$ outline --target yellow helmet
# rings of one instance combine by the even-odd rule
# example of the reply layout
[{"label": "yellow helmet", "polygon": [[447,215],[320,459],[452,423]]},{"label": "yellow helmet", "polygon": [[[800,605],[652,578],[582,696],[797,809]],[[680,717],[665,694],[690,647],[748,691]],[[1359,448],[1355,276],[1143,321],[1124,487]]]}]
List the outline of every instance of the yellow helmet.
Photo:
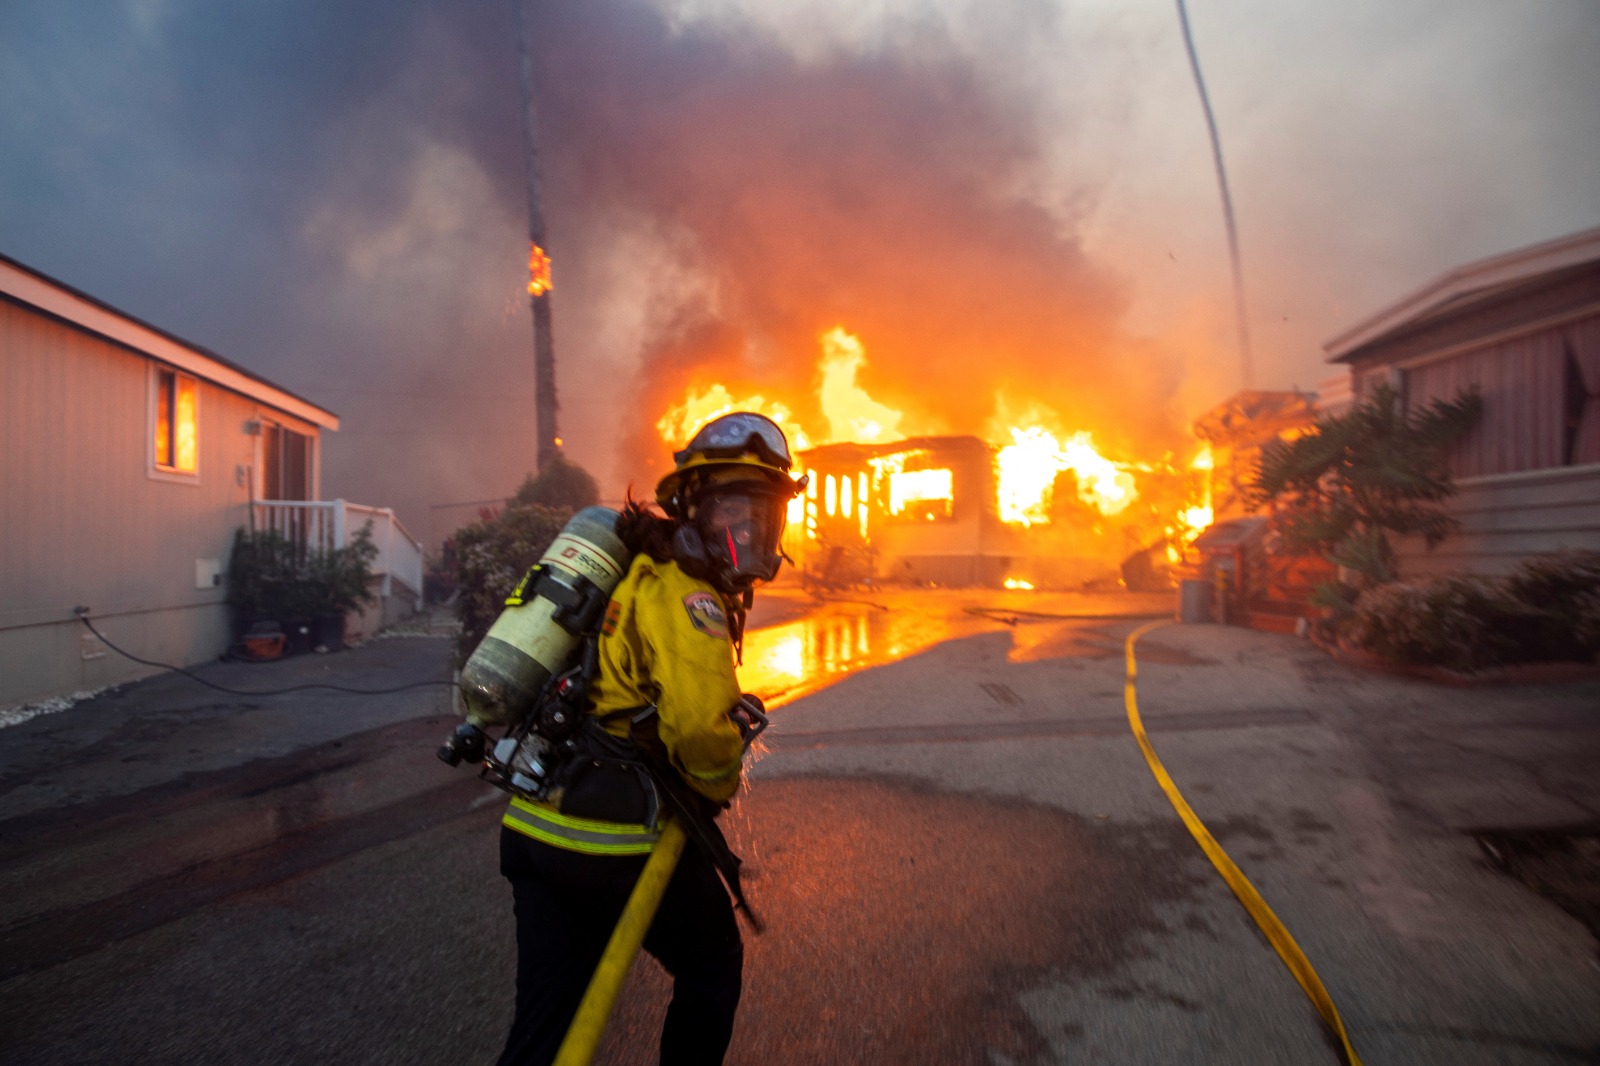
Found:
[{"label": "yellow helmet", "polygon": [[676,558],[693,567],[726,594],[747,594],[757,582],[773,580],[784,557],[780,546],[789,501],[805,489],[809,478],[793,478],[787,441],[777,425],[763,416],[741,411],[720,417],[703,426],[684,449],[675,453],[676,468],[658,483],[656,498],[667,514],[678,520],[673,541]]},{"label": "yellow helmet", "polygon": [[803,491],[808,479],[791,478],[792,461],[785,436],[776,424],[764,416],[748,412],[737,412],[716,418],[702,427],[684,448],[674,453],[675,469],[660,480],[656,490],[656,500],[670,516],[684,517],[691,497],[704,487],[742,480],[766,480],[782,491],[787,499]]}]

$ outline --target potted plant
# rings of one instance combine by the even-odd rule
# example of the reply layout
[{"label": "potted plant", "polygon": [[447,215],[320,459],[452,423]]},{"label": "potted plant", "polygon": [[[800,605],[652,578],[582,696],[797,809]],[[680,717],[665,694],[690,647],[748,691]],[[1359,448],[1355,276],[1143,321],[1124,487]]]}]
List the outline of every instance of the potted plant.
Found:
[{"label": "potted plant", "polygon": [[298,564],[293,543],[276,532],[266,531],[252,533],[241,528],[236,532],[227,574],[227,598],[236,637],[267,623],[276,624],[289,613]]},{"label": "potted plant", "polygon": [[342,649],[347,614],[373,603],[376,599],[369,586],[372,575],[371,566],[379,552],[371,537],[371,527],[369,522],[351,540],[347,546],[329,551],[308,553],[303,570],[302,595],[310,618],[309,643],[311,648],[333,651]]},{"label": "potted plant", "polygon": [[372,542],[370,524],[355,535],[348,546],[327,551],[302,551],[292,541],[273,531],[237,531],[228,573],[228,602],[232,611],[236,635],[240,635],[274,622],[286,638],[286,651],[292,654],[322,647],[332,650],[342,648],[345,614],[371,603],[375,598],[368,587],[378,550]]}]

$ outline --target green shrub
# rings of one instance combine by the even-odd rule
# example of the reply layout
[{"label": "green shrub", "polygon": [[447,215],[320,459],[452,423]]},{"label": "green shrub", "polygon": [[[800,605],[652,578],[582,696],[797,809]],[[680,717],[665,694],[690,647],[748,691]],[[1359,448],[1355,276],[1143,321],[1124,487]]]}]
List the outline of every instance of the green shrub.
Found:
[{"label": "green shrub", "polygon": [[227,576],[227,602],[233,612],[236,631],[242,632],[253,621],[350,612],[375,600],[369,587],[372,566],[379,549],[372,543],[370,522],[355,535],[348,546],[327,551],[303,549],[274,530],[253,532],[237,529]]},{"label": "green shrub", "polygon": [[1525,659],[1530,661],[1587,660],[1600,653],[1600,552],[1571,550],[1532,558],[1505,579],[1506,592],[1531,610],[1530,623],[1518,633]]},{"label": "green shrub", "polygon": [[566,509],[535,505],[509,507],[500,514],[462,527],[453,537],[458,583],[457,613],[462,625],[456,648],[458,662],[465,662],[502,610],[506,598],[530,566],[537,562],[574,512]]},{"label": "green shrub", "polygon": [[1467,577],[1445,577],[1422,583],[1394,582],[1369,588],[1360,595],[1347,630],[1350,640],[1362,648],[1398,662],[1440,666],[1463,672],[1473,672],[1519,660],[1522,649],[1515,634],[1528,620],[1529,609],[1492,581]]},{"label": "green shrub", "polygon": [[558,453],[537,475],[529,474],[509,502],[514,507],[537,505],[555,508],[569,508],[574,512],[599,502],[598,482],[585,470]]},{"label": "green shrub", "polygon": [[298,551],[290,540],[273,531],[250,532],[241,527],[236,532],[227,573],[227,602],[232,612],[236,634],[242,632],[254,621],[262,619],[280,619],[296,613],[292,608],[294,596],[293,591],[298,565]]}]

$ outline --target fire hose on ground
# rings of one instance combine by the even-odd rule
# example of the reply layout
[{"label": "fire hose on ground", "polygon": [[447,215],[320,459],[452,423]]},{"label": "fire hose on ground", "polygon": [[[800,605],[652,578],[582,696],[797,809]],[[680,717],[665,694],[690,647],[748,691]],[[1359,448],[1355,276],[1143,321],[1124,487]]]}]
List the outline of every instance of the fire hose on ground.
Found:
[{"label": "fire hose on ground", "polygon": [[1342,1059],[1349,1066],[1361,1066],[1361,1061],[1352,1045],[1336,1006],[1311,964],[1293,937],[1254,886],[1221,847],[1183,797],[1151,745],[1137,707],[1135,643],[1142,635],[1171,622],[1159,621],[1137,628],[1126,640],[1125,706],[1132,731],[1148,765],[1166,796],[1196,841],[1270,943],[1318,1012],[1337,1044]]}]

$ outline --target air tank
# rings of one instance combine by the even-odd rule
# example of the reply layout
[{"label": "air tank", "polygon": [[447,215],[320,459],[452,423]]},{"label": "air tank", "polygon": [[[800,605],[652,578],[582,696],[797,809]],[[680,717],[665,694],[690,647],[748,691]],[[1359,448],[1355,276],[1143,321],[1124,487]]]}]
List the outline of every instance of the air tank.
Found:
[{"label": "air tank", "polygon": [[459,684],[469,720],[483,726],[519,722],[551,677],[568,666],[585,630],[596,627],[613,591],[626,572],[632,556],[616,534],[618,512],[598,505],[580,510],[565,526],[507,602],[507,606],[463,667]]}]

